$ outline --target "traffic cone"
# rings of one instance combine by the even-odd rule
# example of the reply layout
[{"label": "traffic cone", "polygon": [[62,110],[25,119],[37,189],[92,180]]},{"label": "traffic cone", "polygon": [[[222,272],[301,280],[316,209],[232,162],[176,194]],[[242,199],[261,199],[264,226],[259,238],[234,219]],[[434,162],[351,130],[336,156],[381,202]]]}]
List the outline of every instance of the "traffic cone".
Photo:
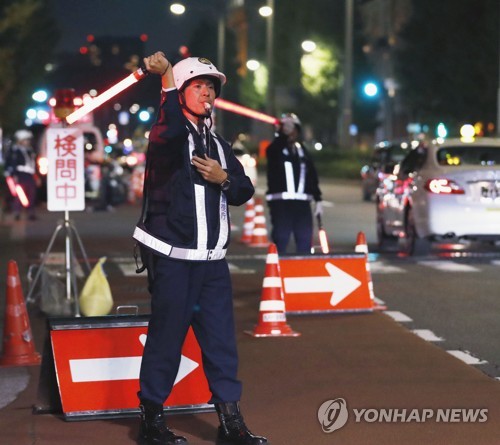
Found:
[{"label": "traffic cone", "polygon": [[242,235],[239,241],[247,244],[251,242],[253,233],[254,225],[255,212],[254,203],[254,199],[253,197],[247,202],[244,217],[244,222],[243,226]]},{"label": "traffic cone", "polygon": [[252,247],[269,247],[269,241],[267,236],[267,232],[266,223],[264,212],[264,207],[261,198],[255,198],[255,208],[254,227],[252,233],[252,237],[249,244]]},{"label": "traffic cone", "polygon": [[301,334],[292,330],[290,326],[286,323],[285,304],[282,290],[277,249],[275,244],[270,244],[266,260],[266,264],[265,275],[263,281],[263,287],[259,309],[259,321],[253,331],[246,331],[244,332],[255,337],[295,337]]},{"label": "traffic cone", "polygon": [[41,356],[35,350],[30,324],[22,291],[17,264],[15,261],[11,260],[8,264],[6,303],[4,326],[3,347],[3,351],[0,357],[0,366],[15,366],[38,365],[41,361]]},{"label": "traffic cone", "polygon": [[385,310],[387,307],[379,305],[376,301],[372,279],[370,266],[368,256],[368,247],[366,239],[364,232],[360,231],[357,236],[355,251],[357,253],[362,253],[366,255],[366,268],[368,284],[369,294],[373,305],[373,309],[378,310]]}]

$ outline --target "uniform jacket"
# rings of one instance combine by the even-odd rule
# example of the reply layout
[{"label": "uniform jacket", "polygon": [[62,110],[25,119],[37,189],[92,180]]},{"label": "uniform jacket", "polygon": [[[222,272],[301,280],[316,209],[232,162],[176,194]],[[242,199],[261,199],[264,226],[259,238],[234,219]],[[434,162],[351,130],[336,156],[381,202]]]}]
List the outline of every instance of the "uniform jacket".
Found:
[{"label": "uniform jacket", "polygon": [[[204,180],[191,163],[191,159],[195,150],[203,150],[202,140],[192,124],[183,114],[179,102],[178,91],[174,89],[162,93],[161,105],[157,120],[150,131],[146,170],[145,188],[146,210],[144,225],[148,232],[172,246],[190,250],[185,259],[213,259],[197,253],[212,249],[225,249],[229,243],[230,224],[227,205],[242,205],[252,197],[254,188],[249,178],[245,175],[242,165],[236,158],[230,145],[215,133],[209,132],[209,156],[218,161],[227,172],[231,183],[228,191],[222,191],[220,185],[209,183]],[[135,233],[133,238],[143,241]]]},{"label": "uniform jacket", "polygon": [[317,173],[311,158],[304,145],[297,142],[294,150],[287,145],[287,139],[283,136],[279,136],[268,146],[266,154],[267,158],[267,180],[268,188],[266,196],[267,201],[288,199],[299,200],[310,200],[321,201],[321,192],[319,188]]},{"label": "uniform jacket", "polygon": [[13,175],[18,175],[19,173],[23,173],[31,175],[35,174],[35,161],[36,157],[35,153],[33,149],[29,147],[25,147],[17,144],[14,144],[8,152],[6,158],[5,166],[5,170],[8,174]]}]

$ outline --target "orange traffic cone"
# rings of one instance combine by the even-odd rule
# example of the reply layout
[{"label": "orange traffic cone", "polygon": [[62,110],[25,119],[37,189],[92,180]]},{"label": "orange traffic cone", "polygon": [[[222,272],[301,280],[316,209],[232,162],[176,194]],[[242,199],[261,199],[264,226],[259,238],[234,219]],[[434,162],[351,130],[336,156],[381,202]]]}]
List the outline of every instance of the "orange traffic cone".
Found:
[{"label": "orange traffic cone", "polygon": [[35,350],[30,324],[22,291],[17,264],[15,261],[11,260],[8,264],[6,303],[3,344],[3,351],[0,357],[0,366],[14,366],[37,365],[41,363],[41,356]]},{"label": "orange traffic cone", "polygon": [[286,322],[285,305],[282,290],[277,249],[275,244],[270,244],[266,260],[266,266],[261,299],[259,309],[259,321],[253,331],[246,331],[244,332],[255,337],[295,337],[300,335],[300,333],[294,332]]},{"label": "orange traffic cone", "polygon": [[269,246],[269,241],[267,235],[266,220],[265,222],[264,207],[261,198],[255,198],[255,209],[254,226],[251,240],[249,244],[252,247],[265,247]]},{"label": "orange traffic cone", "polygon": [[384,306],[379,305],[376,301],[372,279],[370,266],[368,256],[368,248],[366,238],[364,232],[360,231],[357,236],[355,251],[357,253],[362,253],[366,255],[366,267],[368,286],[370,297],[373,305],[373,309],[378,310],[383,310],[388,309]]},{"label": "orange traffic cone", "polygon": [[244,217],[244,222],[243,226],[242,235],[239,242],[246,243],[250,243],[252,239],[253,232],[254,226],[255,210],[254,205],[254,198],[251,198],[246,205]]}]

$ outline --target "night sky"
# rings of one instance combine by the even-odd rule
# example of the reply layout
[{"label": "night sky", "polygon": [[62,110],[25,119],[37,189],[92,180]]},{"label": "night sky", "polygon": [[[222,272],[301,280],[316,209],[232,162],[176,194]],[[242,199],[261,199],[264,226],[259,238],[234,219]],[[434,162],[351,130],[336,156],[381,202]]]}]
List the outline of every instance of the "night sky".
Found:
[{"label": "night sky", "polygon": [[200,5],[206,6],[209,0],[190,0],[183,3],[187,6],[191,6],[199,9],[192,9],[181,16],[175,16],[170,13],[169,6],[174,1],[146,0],[53,0],[54,8],[54,14],[59,24],[62,34],[58,49],[62,51],[77,51],[81,46],[86,44],[86,36],[92,33],[95,37],[112,36],[139,36],[145,33],[149,38],[146,44],[146,53],[151,53],[158,50],[168,53],[177,50],[180,45],[188,43],[193,22],[201,15]]}]

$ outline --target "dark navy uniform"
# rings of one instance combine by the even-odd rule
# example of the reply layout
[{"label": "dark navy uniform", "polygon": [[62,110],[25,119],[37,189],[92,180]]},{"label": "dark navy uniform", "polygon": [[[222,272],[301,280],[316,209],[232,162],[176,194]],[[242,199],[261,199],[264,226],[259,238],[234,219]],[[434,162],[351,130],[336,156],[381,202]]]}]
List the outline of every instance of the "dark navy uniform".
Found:
[{"label": "dark navy uniform", "polygon": [[293,233],[298,253],[310,253],[312,240],[313,228],[310,201],[321,202],[321,192],[319,188],[317,172],[311,159],[304,145],[298,142],[288,143],[286,135],[280,134],[269,146],[266,153],[267,159],[267,181],[268,187],[266,198],[270,211],[272,228],[271,237],[277,248],[279,253],[285,253],[291,235]]},{"label": "dark navy uniform", "polygon": [[[16,143],[11,147],[6,156],[5,169],[6,174],[12,176],[16,182],[21,186],[29,202],[27,209],[30,218],[35,219],[36,201],[36,196],[37,188],[35,176],[36,155],[32,147]],[[13,203],[13,210],[18,218],[23,207],[17,196]]]},{"label": "dark navy uniform", "polygon": [[[172,389],[179,367],[182,346],[189,327],[192,327],[202,350],[204,370],[212,393],[211,403],[238,401],[241,396],[241,384],[237,378],[237,355],[233,315],[231,282],[227,263],[224,258],[230,239],[230,226],[228,205],[242,205],[253,196],[254,188],[228,143],[206,128],[199,130],[182,114],[177,89],[163,92],[159,116],[151,131],[146,170],[145,212],[133,235],[144,247],[154,254],[154,265],[147,271],[151,277],[152,311],[140,374],[140,398],[163,404]],[[205,181],[190,162],[194,153],[202,157],[204,151],[227,171],[231,186],[223,192],[219,185]]]}]

